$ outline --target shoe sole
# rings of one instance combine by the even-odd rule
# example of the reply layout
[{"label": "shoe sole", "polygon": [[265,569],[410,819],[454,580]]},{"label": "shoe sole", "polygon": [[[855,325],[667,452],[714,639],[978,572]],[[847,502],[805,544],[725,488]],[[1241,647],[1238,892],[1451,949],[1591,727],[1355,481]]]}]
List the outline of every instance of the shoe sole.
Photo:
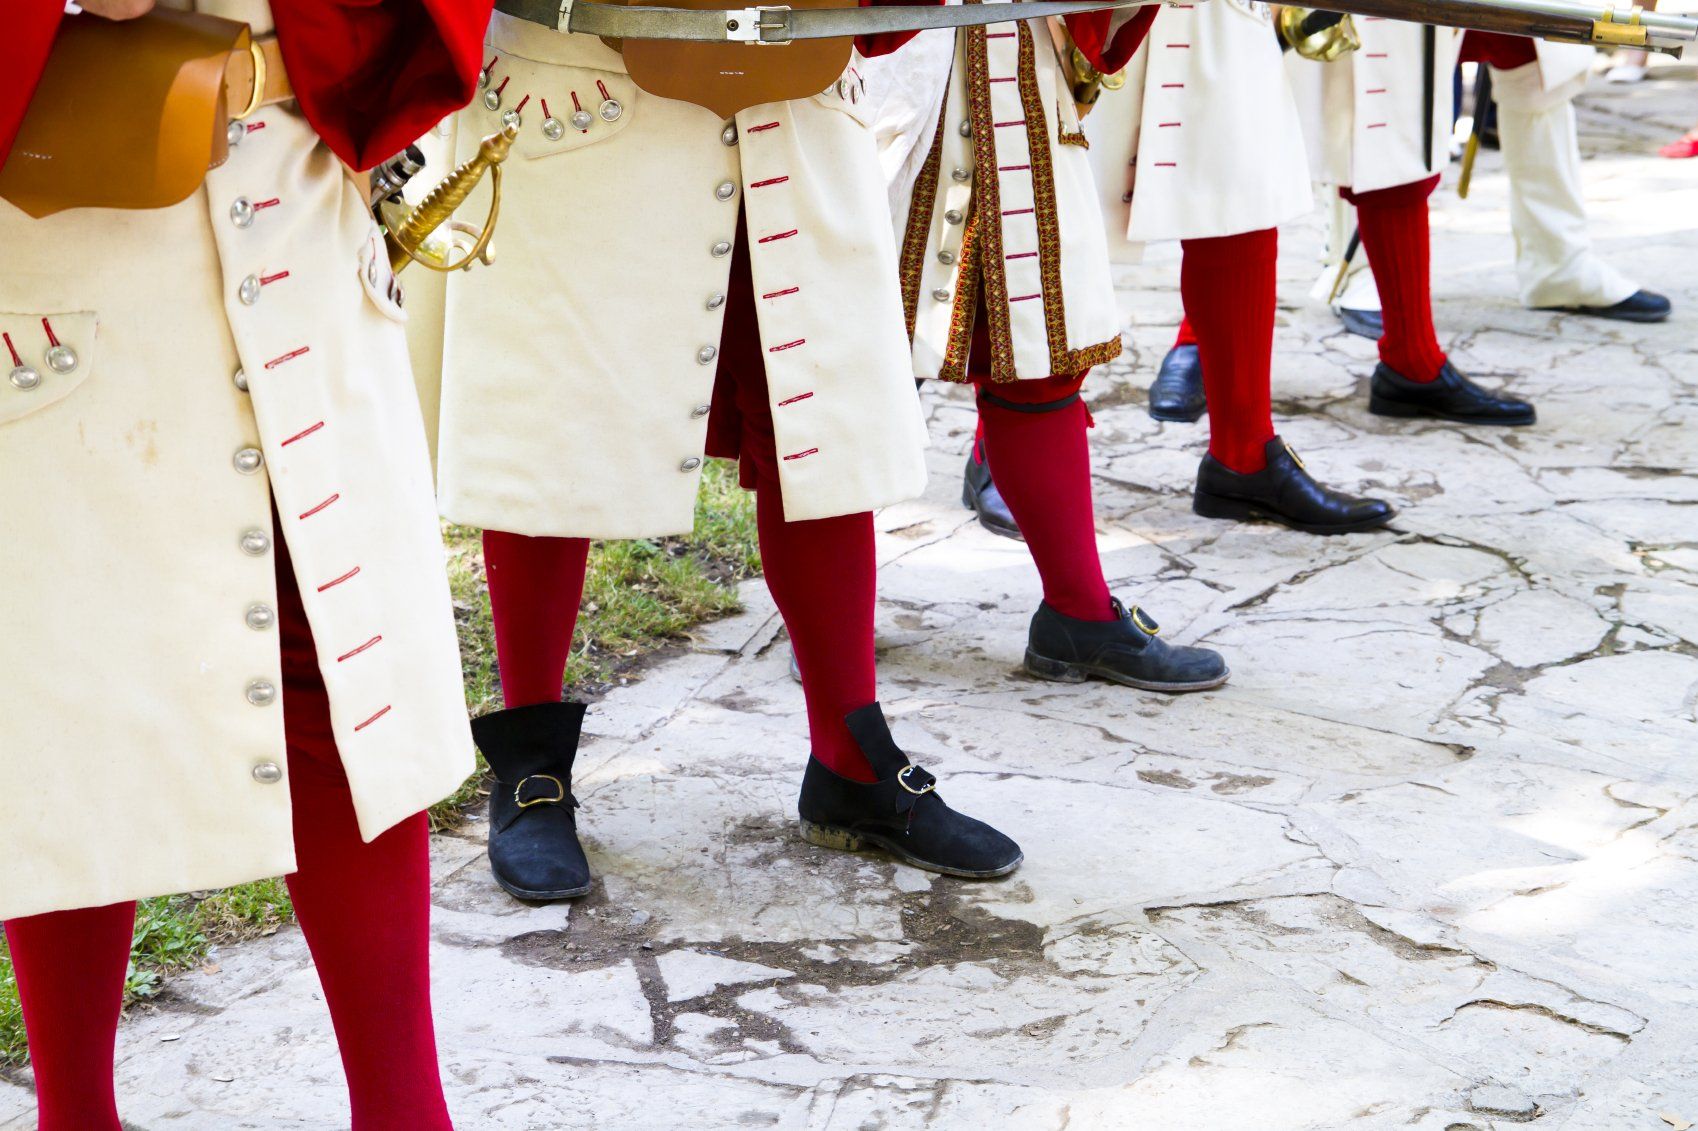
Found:
[{"label": "shoe sole", "polygon": [[1471,425],[1505,427],[1524,427],[1537,423],[1536,415],[1525,419],[1497,419],[1476,417],[1444,412],[1401,402],[1371,396],[1368,407],[1371,414],[1387,417],[1411,419],[1436,419]]},{"label": "shoe sole", "polygon": [[974,512],[981,527],[993,534],[1021,542],[1025,542],[1025,536],[1017,527],[989,520],[977,505],[976,496],[970,487],[963,486],[962,505],[967,509]]},{"label": "shoe sole", "polygon": [[973,870],[954,868],[919,859],[878,834],[854,832],[840,827],[813,822],[803,819],[800,823],[800,835],[808,843],[817,847],[848,852],[863,852],[878,850],[914,867],[938,874],[967,879],[994,879],[1010,874],[1024,861],[1023,852],[1007,865],[991,870]]},{"label": "shoe sole", "polygon": [[1206,405],[1193,412],[1187,412],[1176,410],[1163,410],[1152,407],[1148,408],[1148,414],[1152,419],[1163,422],[1194,423],[1200,420],[1206,410]]},{"label": "shoe sole", "polygon": [[1300,532],[1323,536],[1339,535],[1383,528],[1396,514],[1395,510],[1382,518],[1330,525],[1303,523],[1244,500],[1212,495],[1193,495],[1193,512],[1203,517],[1251,522],[1260,521],[1278,524]]},{"label": "shoe sole", "polygon": [[1597,309],[1574,307],[1542,307],[1538,310],[1602,318],[1608,320],[1623,322],[1646,324],[1662,322],[1668,319],[1672,311],[1650,312],[1642,314],[1636,313],[1608,313],[1603,309]]},{"label": "shoe sole", "polygon": [[504,891],[518,899],[537,902],[550,902],[578,898],[588,894],[594,889],[594,879],[579,888],[545,891],[535,891],[524,889],[510,883],[498,875],[494,875],[496,882]]},{"label": "shoe sole", "polygon": [[1211,680],[1192,682],[1175,682],[1142,680],[1127,676],[1099,665],[1055,660],[1040,656],[1028,648],[1025,655],[1024,668],[1028,674],[1047,681],[1072,684],[1083,683],[1093,677],[1141,690],[1171,693],[1185,693],[1218,688],[1227,682],[1231,674],[1229,669]]}]

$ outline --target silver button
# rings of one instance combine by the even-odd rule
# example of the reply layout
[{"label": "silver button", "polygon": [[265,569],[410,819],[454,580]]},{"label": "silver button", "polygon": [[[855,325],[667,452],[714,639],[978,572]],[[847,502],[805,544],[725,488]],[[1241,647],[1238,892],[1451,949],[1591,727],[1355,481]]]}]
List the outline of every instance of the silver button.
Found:
[{"label": "silver button", "polygon": [[711,405],[704,404],[697,406],[692,410],[692,418],[699,418],[707,416],[711,410]]},{"label": "silver button", "polygon": [[707,310],[711,311],[719,309],[725,303],[725,295],[722,293],[715,293],[708,298],[705,305]]},{"label": "silver button", "polygon": [[502,113],[500,120],[504,127],[512,127],[522,124],[522,117],[517,109],[508,109]]},{"label": "silver button", "polygon": [[958,131],[961,137],[970,137],[972,133],[971,122],[964,120],[959,124]]},{"label": "silver button", "polygon": [[958,209],[950,209],[945,212],[944,217],[946,223],[953,225],[960,224],[963,219],[963,215]]},{"label": "silver button", "polygon": [[252,777],[258,783],[267,785],[276,784],[282,780],[283,772],[277,763],[268,761],[256,764],[252,770]]},{"label": "silver button", "polygon": [[248,228],[253,223],[255,212],[252,202],[247,197],[239,197],[232,204],[229,212],[232,223],[239,228]]},{"label": "silver button", "polygon": [[239,368],[233,376],[233,382],[236,388],[243,392],[249,392],[249,386],[248,381],[244,369]]},{"label": "silver button", "polygon": [[69,347],[61,344],[53,346],[46,351],[45,359],[50,369],[61,375],[68,374],[76,369],[79,360],[77,354]]},{"label": "silver button", "polygon": [[239,121],[232,121],[228,124],[226,133],[227,145],[233,148],[239,145],[245,138],[247,131],[246,125]]},{"label": "silver button", "polygon": [[245,697],[250,704],[256,706],[268,706],[277,699],[277,687],[272,683],[263,679],[256,679],[249,682],[245,691]]},{"label": "silver button", "polygon": [[610,98],[603,101],[599,108],[599,113],[602,119],[609,123],[615,122],[622,116],[623,110],[622,104],[616,100]]},{"label": "silver button", "polygon": [[236,452],[233,458],[233,465],[237,471],[243,474],[252,474],[258,471],[263,464],[263,455],[259,449],[251,447],[244,447]]},{"label": "silver button", "polygon": [[490,72],[486,68],[479,71],[478,80],[478,85],[481,90],[487,88],[491,80]]},{"label": "silver button", "polygon": [[835,88],[837,95],[840,99],[846,98],[848,94],[848,85],[846,81],[840,78],[835,84]]},{"label": "silver button", "polygon": [[713,361],[717,355],[717,348],[710,345],[701,347],[697,352],[696,356],[699,364],[705,365]]},{"label": "silver button", "polygon": [[9,376],[10,383],[16,388],[22,391],[28,391],[37,388],[41,382],[41,374],[32,367],[20,365],[11,370]]},{"label": "silver button", "polygon": [[736,194],[736,185],[730,181],[725,181],[718,185],[715,190],[716,198],[723,202],[729,200]]},{"label": "silver button", "polygon": [[711,249],[711,254],[715,257],[723,257],[732,251],[732,244],[723,240],[715,243]]},{"label": "silver button", "polygon": [[272,608],[262,603],[257,603],[250,606],[245,613],[245,621],[248,627],[256,631],[262,631],[272,628],[276,621],[276,614]]},{"label": "silver button", "polygon": [[689,457],[682,461],[679,468],[683,472],[692,472],[701,466],[702,460],[697,457]]},{"label": "silver button", "polygon": [[722,129],[721,136],[722,143],[727,146],[735,146],[738,142],[738,133],[736,125],[733,122],[728,124]]},{"label": "silver button", "polygon": [[946,288],[937,288],[932,293],[932,297],[939,302],[947,302],[951,300],[952,292]]},{"label": "silver button", "polygon": [[238,297],[243,304],[252,306],[257,303],[261,290],[261,283],[256,275],[249,275],[240,282],[238,290]]},{"label": "silver button", "polygon": [[570,120],[573,127],[580,131],[587,131],[593,123],[593,116],[586,110],[580,108],[573,112]]},{"label": "silver button", "polygon": [[256,528],[244,532],[239,543],[242,553],[255,557],[261,556],[267,553],[271,545],[271,539],[269,534],[263,530]]},{"label": "silver button", "polygon": [[483,102],[486,108],[492,111],[498,109],[501,104],[501,95],[499,90],[495,89],[488,89],[483,96]]},{"label": "silver button", "polygon": [[964,168],[955,168],[951,174],[953,180],[957,182],[965,182],[969,180],[971,176],[970,170]]},{"label": "silver button", "polygon": [[948,249],[938,251],[937,258],[938,262],[944,265],[953,265],[956,261],[956,254]]},{"label": "silver button", "polygon": [[557,118],[549,115],[542,124],[542,132],[549,141],[557,141],[561,139],[565,131],[564,124]]}]

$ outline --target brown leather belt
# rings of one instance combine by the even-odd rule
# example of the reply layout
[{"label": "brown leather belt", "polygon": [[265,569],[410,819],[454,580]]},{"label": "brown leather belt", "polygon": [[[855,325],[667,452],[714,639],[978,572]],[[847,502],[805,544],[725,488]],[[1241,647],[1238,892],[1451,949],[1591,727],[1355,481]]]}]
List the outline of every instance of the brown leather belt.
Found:
[{"label": "brown leather belt", "polygon": [[276,36],[251,40],[247,49],[233,52],[226,75],[226,97],[230,115],[235,120],[245,119],[262,108],[292,100],[294,95]]}]

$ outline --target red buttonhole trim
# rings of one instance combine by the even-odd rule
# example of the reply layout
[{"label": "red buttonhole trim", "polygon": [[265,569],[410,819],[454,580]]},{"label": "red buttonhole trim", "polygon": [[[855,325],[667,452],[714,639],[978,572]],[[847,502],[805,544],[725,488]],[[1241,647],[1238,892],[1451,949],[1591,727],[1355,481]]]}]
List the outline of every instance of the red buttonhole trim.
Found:
[{"label": "red buttonhole trim", "polygon": [[382,635],[376,635],[364,643],[337,658],[339,663],[344,662],[353,657],[369,649],[383,640]]},{"label": "red buttonhole trim", "polygon": [[265,363],[264,368],[270,370],[310,352],[310,346],[303,346],[271,360]]},{"label": "red buttonhole trim", "polygon": [[320,421],[281,442],[280,447],[286,447],[322,429],[325,425],[324,421]]},{"label": "red buttonhole trim", "polygon": [[23,362],[15,347],[9,333],[0,335],[13,360],[14,366],[22,366]]},{"label": "red buttonhole trim", "polygon": [[798,460],[819,453],[819,448],[812,448],[804,451],[784,456],[783,459],[786,461]]},{"label": "red buttonhole trim", "polygon": [[333,494],[315,506],[304,512],[298,516],[300,520],[304,520],[313,516],[321,512],[340,499],[340,493],[333,493]]},{"label": "red buttonhole trim", "polygon": [[790,342],[770,347],[768,351],[774,353],[784,351],[805,344],[806,338],[794,340]]},{"label": "red buttonhole trim", "polygon": [[322,593],[353,578],[361,572],[361,567],[357,566],[346,573],[336,578],[317,587],[317,592]]},{"label": "red buttonhole trim", "polygon": [[374,714],[354,727],[355,732],[361,731],[388,713],[392,710],[392,705],[386,705]]},{"label": "red buttonhole trim", "polygon": [[779,402],[779,407],[783,407],[791,405],[795,403],[809,399],[815,396],[815,392],[808,392]]}]

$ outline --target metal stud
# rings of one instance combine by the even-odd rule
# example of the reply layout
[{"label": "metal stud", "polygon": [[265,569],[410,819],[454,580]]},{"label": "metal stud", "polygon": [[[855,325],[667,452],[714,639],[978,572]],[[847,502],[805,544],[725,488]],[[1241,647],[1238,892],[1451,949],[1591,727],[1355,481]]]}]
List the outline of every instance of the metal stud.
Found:
[{"label": "metal stud", "polygon": [[249,391],[249,385],[244,369],[239,368],[233,375],[233,382],[236,388],[244,393]]},{"label": "metal stud", "polygon": [[272,608],[262,603],[255,603],[248,608],[245,614],[245,622],[249,628],[258,631],[269,630],[276,622],[276,614]]},{"label": "metal stud", "polygon": [[932,293],[932,297],[939,302],[949,302],[952,297],[952,292],[946,288],[936,288]]},{"label": "metal stud", "polygon": [[712,247],[711,252],[712,256],[719,258],[726,256],[732,251],[732,244],[724,240],[716,242]]},{"label": "metal stud", "polygon": [[500,120],[504,127],[513,127],[522,124],[522,117],[517,109],[508,109],[502,113]]},{"label": "metal stud", "polygon": [[709,344],[698,349],[696,357],[699,364],[706,365],[713,361],[717,355],[717,348]]},{"label": "metal stud", "polygon": [[840,78],[835,84],[835,88],[837,95],[840,99],[846,98],[848,94],[848,84],[844,79]]},{"label": "metal stud", "polygon": [[499,90],[495,89],[489,89],[484,93],[483,102],[487,109],[493,111],[499,109],[501,104],[501,94]]},{"label": "metal stud", "polygon": [[718,200],[725,201],[732,199],[736,192],[736,186],[733,182],[728,180],[721,183],[715,188],[715,195]]},{"label": "metal stud", "polygon": [[953,225],[957,225],[963,222],[963,215],[961,211],[956,209],[950,209],[945,212],[944,217],[946,223]]},{"label": "metal stud", "polygon": [[50,369],[61,375],[69,374],[76,369],[79,359],[74,350],[62,344],[51,346],[45,353],[45,359]]},{"label": "metal stud", "polygon": [[240,548],[244,554],[253,557],[263,556],[268,552],[271,546],[271,536],[265,531],[258,528],[252,528],[242,534],[239,544]]},{"label": "metal stud", "polygon": [[249,682],[245,690],[246,699],[253,706],[268,706],[277,699],[277,687],[269,681],[261,679],[256,679]]},{"label": "metal stud", "polygon": [[29,391],[38,387],[41,382],[41,374],[32,367],[21,365],[11,369],[9,376],[10,383],[16,388],[22,391]]},{"label": "metal stud", "polygon": [[233,457],[233,465],[237,471],[243,474],[252,474],[258,471],[263,464],[263,455],[259,449],[251,447],[245,447],[238,450]]},{"label": "metal stud", "polygon": [[283,774],[281,767],[276,762],[262,762],[254,766],[252,770],[252,776],[255,781],[265,785],[276,784],[282,780]]},{"label": "metal stud", "polygon": [[226,133],[227,145],[232,148],[239,146],[246,136],[247,128],[241,121],[231,121],[227,127]]},{"label": "metal stud", "polygon": [[478,80],[478,85],[480,89],[486,89],[491,81],[491,75],[489,69],[483,69],[479,71]]},{"label": "metal stud", "polygon": [[952,170],[951,176],[953,180],[959,183],[967,182],[971,177],[971,173],[968,169],[959,167]]},{"label": "metal stud", "polygon": [[242,280],[238,289],[238,297],[243,304],[251,306],[257,303],[261,292],[261,283],[256,275],[249,275]]},{"label": "metal stud", "polygon": [[549,141],[558,141],[563,137],[565,130],[564,124],[556,117],[548,116],[542,124],[542,132]]},{"label": "metal stud", "polygon": [[961,137],[970,137],[972,133],[971,122],[964,120],[959,124],[958,131]]},{"label": "metal stud", "polygon": [[580,108],[572,114],[570,119],[572,127],[580,131],[587,131],[593,123],[593,116],[586,110]]},{"label": "metal stud", "polygon": [[727,146],[734,146],[738,144],[738,131],[734,121],[724,126],[721,133],[721,139],[723,144]]},{"label": "metal stud", "polygon": [[702,462],[700,458],[694,456],[684,459],[680,465],[680,470],[687,473],[695,470],[701,466]]},{"label": "metal stud", "polygon": [[946,265],[953,265],[956,261],[956,254],[948,249],[938,251],[937,259],[940,264]]},{"label": "metal stud", "polygon": [[724,303],[726,296],[722,293],[716,293],[708,297],[705,305],[707,310],[711,311],[719,309]]},{"label": "metal stud", "polygon": [[254,222],[255,212],[252,202],[246,197],[239,197],[232,204],[229,211],[231,221],[236,227],[244,229],[249,227]]},{"label": "metal stud", "polygon": [[711,405],[703,404],[695,406],[691,414],[693,418],[701,418],[707,416],[711,411]]},{"label": "metal stud", "polygon": [[599,108],[599,113],[603,121],[610,123],[617,121],[623,114],[623,106],[618,100],[610,98],[603,101]]}]

